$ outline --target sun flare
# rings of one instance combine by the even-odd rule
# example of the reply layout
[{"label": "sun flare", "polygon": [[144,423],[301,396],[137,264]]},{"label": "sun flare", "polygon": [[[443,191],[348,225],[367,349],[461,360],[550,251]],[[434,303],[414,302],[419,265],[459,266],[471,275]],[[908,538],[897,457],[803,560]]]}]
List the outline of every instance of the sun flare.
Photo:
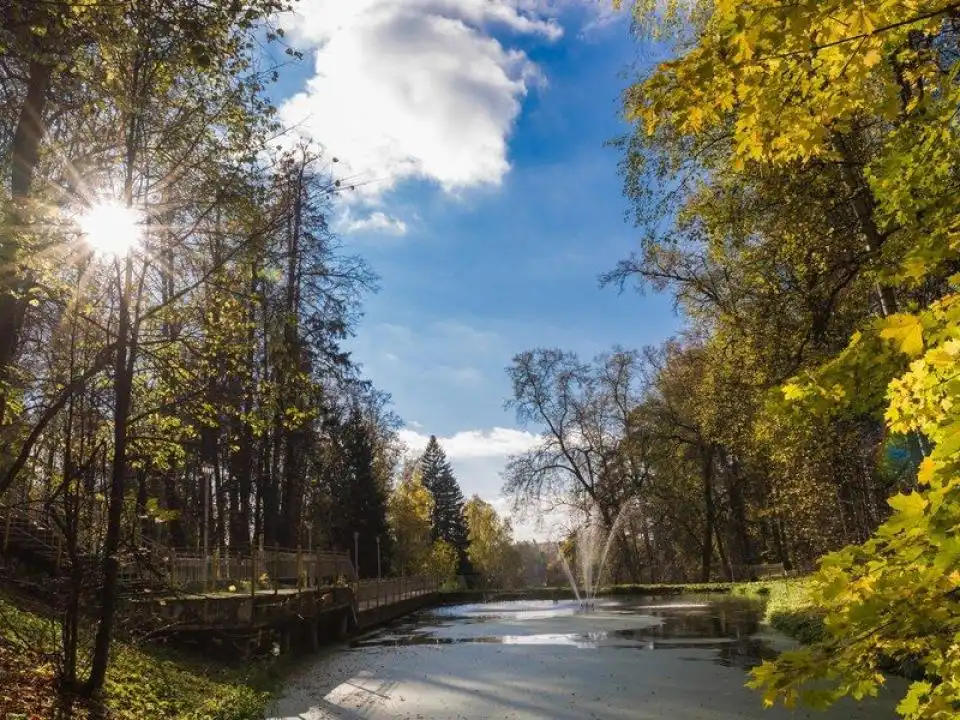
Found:
[{"label": "sun flare", "polygon": [[78,219],[78,225],[87,243],[96,254],[123,257],[140,241],[142,233],[141,219],[136,210],[114,201],[94,203],[82,213]]}]

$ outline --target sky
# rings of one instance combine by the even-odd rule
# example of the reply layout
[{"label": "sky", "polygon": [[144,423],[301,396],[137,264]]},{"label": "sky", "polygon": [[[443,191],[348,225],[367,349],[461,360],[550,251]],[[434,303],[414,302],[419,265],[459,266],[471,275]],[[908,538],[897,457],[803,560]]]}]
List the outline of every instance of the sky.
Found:
[{"label": "sky", "polygon": [[[635,249],[637,233],[625,216],[628,208],[617,171],[618,151],[606,144],[628,129],[619,116],[619,95],[647,54],[629,34],[628,19],[609,10],[606,3],[587,0],[300,0],[297,18],[284,23],[289,43],[306,54],[299,66],[285,69],[279,87],[280,118],[337,160],[336,173],[355,188],[338,201],[333,222],[347,250],[362,255],[380,277],[380,292],[365,299],[363,317],[349,346],[364,375],[393,396],[393,408],[404,421],[401,437],[415,453],[432,433],[439,437],[467,498],[476,493],[506,513],[511,503],[501,494],[501,472],[509,455],[532,448],[540,428],[520,426],[504,405],[511,391],[505,370],[516,353],[539,347],[559,347],[589,358],[616,345],[635,347],[659,343],[678,330],[679,322],[668,297],[599,288],[598,276]],[[516,537],[544,539],[551,531],[519,515],[515,520]]]}]

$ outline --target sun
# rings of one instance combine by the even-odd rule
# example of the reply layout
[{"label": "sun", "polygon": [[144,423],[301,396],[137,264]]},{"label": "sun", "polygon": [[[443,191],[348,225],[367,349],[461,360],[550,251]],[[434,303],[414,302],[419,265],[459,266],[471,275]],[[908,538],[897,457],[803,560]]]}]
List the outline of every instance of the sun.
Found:
[{"label": "sun", "polygon": [[97,254],[116,257],[124,257],[139,243],[142,235],[141,217],[136,210],[115,201],[104,201],[96,203],[85,209],[78,219],[78,226],[90,248]]}]

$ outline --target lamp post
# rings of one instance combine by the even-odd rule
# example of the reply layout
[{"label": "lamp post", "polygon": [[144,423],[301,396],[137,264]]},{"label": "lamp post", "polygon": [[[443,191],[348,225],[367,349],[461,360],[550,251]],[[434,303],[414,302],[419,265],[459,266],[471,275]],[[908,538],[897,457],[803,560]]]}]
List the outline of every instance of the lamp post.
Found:
[{"label": "lamp post", "polygon": [[379,533],[376,537],[377,555],[377,575],[378,581],[381,580],[382,575],[381,570],[381,546],[380,537]]},{"label": "lamp post", "polygon": [[204,592],[208,591],[209,569],[209,530],[210,498],[210,483],[213,472],[212,466],[208,463],[204,463],[201,468],[201,473],[204,479],[204,499],[203,522],[203,576],[202,576]]},{"label": "lamp post", "polygon": [[355,571],[357,579],[359,582],[360,575],[359,562],[358,547],[359,531],[354,530],[353,534],[354,540],[354,557]]}]

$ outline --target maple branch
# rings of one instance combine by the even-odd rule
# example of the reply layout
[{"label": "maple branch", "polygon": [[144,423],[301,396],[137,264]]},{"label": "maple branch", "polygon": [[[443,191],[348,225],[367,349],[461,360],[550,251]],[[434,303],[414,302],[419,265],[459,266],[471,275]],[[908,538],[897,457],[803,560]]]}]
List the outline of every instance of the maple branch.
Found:
[{"label": "maple branch", "polygon": [[953,2],[939,9],[930,11],[907,19],[876,28],[870,32],[861,33],[818,45],[812,45],[806,49],[753,57],[753,62],[771,59],[780,59],[809,54],[815,54],[821,50],[857,41],[863,41],[871,37],[902,27],[925,21],[951,12],[960,8],[960,2]]}]

